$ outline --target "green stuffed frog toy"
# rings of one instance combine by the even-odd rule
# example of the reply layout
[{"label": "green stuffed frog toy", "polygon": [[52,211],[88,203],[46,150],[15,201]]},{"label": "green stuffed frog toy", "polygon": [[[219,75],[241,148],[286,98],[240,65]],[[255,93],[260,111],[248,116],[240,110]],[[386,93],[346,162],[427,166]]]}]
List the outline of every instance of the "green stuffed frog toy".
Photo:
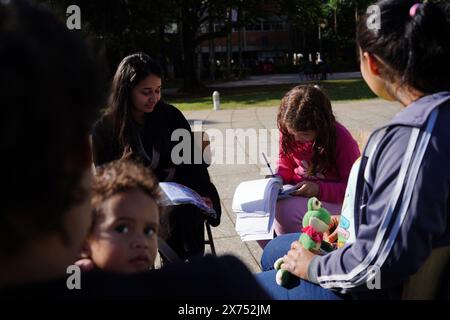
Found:
[{"label": "green stuffed frog toy", "polygon": [[[307,206],[308,210],[302,220],[302,232],[299,241],[305,249],[315,252],[329,252],[333,250],[332,245],[323,240],[323,234],[328,231],[331,220],[331,215],[327,209],[323,208],[321,202],[315,197],[313,197],[308,200],[308,204]],[[278,285],[286,286],[290,278],[290,274],[287,270],[281,269],[281,265],[283,262],[283,258],[279,258],[274,265],[275,270],[278,270],[276,274],[276,281]]]}]

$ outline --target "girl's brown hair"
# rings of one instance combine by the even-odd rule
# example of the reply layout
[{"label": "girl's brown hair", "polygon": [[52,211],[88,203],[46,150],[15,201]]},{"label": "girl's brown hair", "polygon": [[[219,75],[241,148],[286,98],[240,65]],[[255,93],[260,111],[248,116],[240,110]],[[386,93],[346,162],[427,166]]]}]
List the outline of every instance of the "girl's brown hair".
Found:
[{"label": "girl's brown hair", "polygon": [[283,154],[288,155],[294,151],[295,147],[295,138],[289,134],[288,128],[295,131],[301,131],[314,130],[317,134],[313,147],[313,154],[311,164],[308,170],[308,175],[315,175],[318,171],[325,172],[332,166],[335,161],[336,145],[336,122],[335,117],[332,111],[331,103],[327,96],[317,87],[308,85],[300,85],[295,87],[285,94],[280,105],[277,118],[277,124],[282,136],[281,146]]}]

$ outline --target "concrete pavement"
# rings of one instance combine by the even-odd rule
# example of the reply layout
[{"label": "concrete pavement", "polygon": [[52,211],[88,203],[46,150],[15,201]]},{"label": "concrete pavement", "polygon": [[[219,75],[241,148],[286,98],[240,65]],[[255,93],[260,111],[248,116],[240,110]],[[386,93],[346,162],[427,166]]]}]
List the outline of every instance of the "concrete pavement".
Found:
[{"label": "concrete pavement", "polygon": [[[276,151],[268,154],[271,162],[274,166],[277,156],[278,144],[269,133],[277,128],[276,124],[277,106],[272,107],[222,110],[185,111],[184,114],[192,126],[199,121],[202,121],[203,130],[213,134],[212,140],[213,163],[209,169],[210,175],[220,194],[222,203],[222,220],[220,225],[212,230],[218,256],[227,253],[238,256],[254,272],[260,271],[260,261],[262,250],[255,241],[242,242],[234,229],[236,219],[231,207],[234,190],[241,181],[263,178],[267,171],[266,166],[258,157],[261,150],[259,144],[256,152],[251,149],[252,142],[248,143],[232,136],[239,129],[244,129],[238,135],[253,129],[257,132],[262,129],[259,140],[267,139],[272,142],[269,149],[274,151],[272,144],[276,146]],[[333,103],[333,109],[338,121],[347,127],[358,141],[363,145],[372,131],[386,122],[402,109],[401,105],[377,99],[343,103]],[[225,154],[231,154],[233,151],[235,155],[246,155],[246,160],[244,164],[236,164],[236,160],[231,164],[224,164],[214,163],[215,160],[226,160]],[[222,149],[222,154],[215,152]]]}]

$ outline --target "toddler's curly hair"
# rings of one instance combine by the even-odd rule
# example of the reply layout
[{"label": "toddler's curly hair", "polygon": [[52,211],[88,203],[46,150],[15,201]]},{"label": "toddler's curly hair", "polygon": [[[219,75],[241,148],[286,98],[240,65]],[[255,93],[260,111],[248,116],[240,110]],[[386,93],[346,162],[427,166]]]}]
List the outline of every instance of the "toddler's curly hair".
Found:
[{"label": "toddler's curly hair", "polygon": [[159,187],[158,182],[151,170],[138,163],[127,160],[118,160],[106,164],[97,168],[94,180],[92,186],[92,198],[91,202],[93,209],[93,219],[91,227],[91,233],[103,213],[101,208],[103,203],[117,193],[137,188],[154,200],[158,205],[160,220],[160,236],[167,237],[167,231],[165,215],[165,207],[161,207],[159,204],[162,196],[162,192]]}]

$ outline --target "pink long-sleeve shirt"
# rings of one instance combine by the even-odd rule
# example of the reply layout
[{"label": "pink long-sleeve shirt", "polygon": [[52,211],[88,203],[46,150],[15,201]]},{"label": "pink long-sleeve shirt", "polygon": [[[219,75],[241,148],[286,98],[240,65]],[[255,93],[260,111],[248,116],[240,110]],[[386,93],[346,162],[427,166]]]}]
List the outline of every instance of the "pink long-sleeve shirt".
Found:
[{"label": "pink long-sleeve shirt", "polygon": [[277,175],[281,176],[284,184],[296,184],[303,181],[312,181],[318,183],[319,187],[319,193],[318,198],[323,201],[334,203],[342,203],[344,198],[345,191],[350,171],[353,164],[360,155],[359,147],[349,131],[342,125],[336,122],[336,162],[333,167],[328,169],[325,174],[318,173],[314,176],[308,176],[308,169],[313,153],[313,142],[296,142],[295,148],[294,152],[285,155],[282,151],[281,141],[282,137],[280,132],[280,148]]}]

